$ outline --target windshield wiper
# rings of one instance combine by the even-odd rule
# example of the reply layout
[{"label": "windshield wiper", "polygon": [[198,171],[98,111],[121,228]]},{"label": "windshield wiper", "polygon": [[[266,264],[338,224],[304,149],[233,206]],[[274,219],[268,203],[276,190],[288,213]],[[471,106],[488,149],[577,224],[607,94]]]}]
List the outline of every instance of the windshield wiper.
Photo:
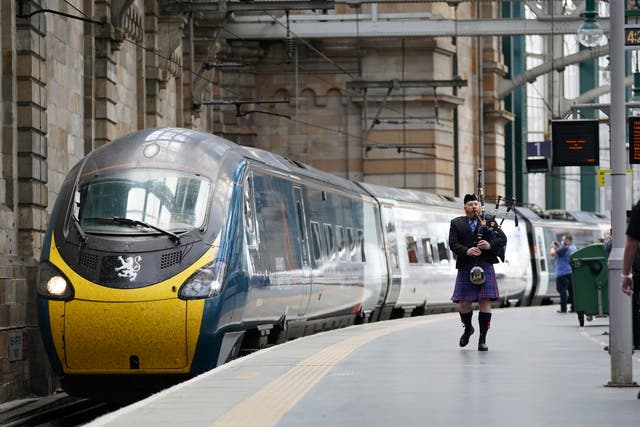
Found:
[{"label": "windshield wiper", "polygon": [[151,224],[144,221],[132,219],[124,217],[103,217],[101,218],[90,218],[93,220],[114,222],[132,226],[140,226],[150,228],[168,236],[176,243],[180,243],[180,236],[170,231],[156,226]]},{"label": "windshield wiper", "polygon": [[81,239],[82,243],[86,242],[87,238],[86,232],[84,230],[80,224],[79,220],[78,219],[75,215],[72,215],[72,218],[73,224]]},{"label": "windshield wiper", "polygon": [[128,225],[141,226],[153,229],[162,233],[168,236],[177,243],[180,243],[180,237],[176,234],[170,231],[156,226],[144,221],[138,220],[122,217],[113,217],[113,221],[116,222]]}]

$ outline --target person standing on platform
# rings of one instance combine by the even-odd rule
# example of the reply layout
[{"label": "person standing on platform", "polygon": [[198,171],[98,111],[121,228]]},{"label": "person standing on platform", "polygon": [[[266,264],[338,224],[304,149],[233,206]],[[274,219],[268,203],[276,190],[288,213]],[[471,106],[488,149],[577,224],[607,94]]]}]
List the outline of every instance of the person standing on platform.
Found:
[{"label": "person standing on platform", "polygon": [[499,299],[499,291],[493,264],[498,263],[498,256],[504,257],[504,251],[507,241],[507,237],[499,227],[491,228],[481,222],[477,197],[473,194],[466,194],[464,198],[464,209],[465,215],[452,219],[449,232],[449,247],[456,256],[456,267],[458,271],[452,301],[459,304],[459,313],[465,330],[459,340],[459,346],[464,347],[468,344],[470,337],[475,331],[472,325],[473,310],[472,303],[479,302],[479,319],[480,336],[478,344],[478,351],[487,351],[486,336],[489,329],[492,315],[491,310],[491,301]]},{"label": "person standing on platform", "polygon": [[575,311],[573,299],[572,276],[572,269],[570,263],[570,255],[577,250],[576,246],[572,244],[572,235],[566,234],[561,237],[561,243],[554,241],[550,248],[550,255],[556,258],[556,288],[560,296],[560,303],[561,307],[559,313],[567,313],[567,303],[571,304],[571,312]]},{"label": "person standing on platform", "polygon": [[633,341],[634,349],[640,350],[640,285],[636,285],[640,282],[640,256],[638,253],[638,247],[640,240],[640,200],[632,209],[626,231],[626,240],[623,258],[623,266],[621,274],[621,283],[622,291],[626,294],[632,296],[632,319]]}]

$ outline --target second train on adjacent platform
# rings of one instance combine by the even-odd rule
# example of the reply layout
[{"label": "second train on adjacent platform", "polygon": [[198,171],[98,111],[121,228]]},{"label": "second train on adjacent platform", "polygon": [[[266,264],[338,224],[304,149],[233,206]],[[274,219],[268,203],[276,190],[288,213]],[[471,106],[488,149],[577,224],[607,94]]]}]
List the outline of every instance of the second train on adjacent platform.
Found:
[{"label": "second train on adjacent platform", "polygon": [[[38,288],[38,313],[43,340],[54,370],[62,376],[63,386],[70,393],[113,400],[146,393],[213,368],[241,354],[315,332],[359,323],[452,309],[451,296],[456,273],[453,256],[447,244],[450,219],[462,214],[462,201],[417,191],[395,189],[349,181],[259,149],[243,147],[210,134],[175,127],[143,130],[111,142],[90,153],[70,171],[59,192],[43,247]],[[527,209],[520,209],[520,227],[509,216],[502,226],[509,239],[504,262],[495,265],[503,303],[532,304],[555,297],[554,268],[546,253],[551,241],[570,231],[577,245],[593,243],[608,225],[606,220],[586,213],[580,221],[546,221]]]}]

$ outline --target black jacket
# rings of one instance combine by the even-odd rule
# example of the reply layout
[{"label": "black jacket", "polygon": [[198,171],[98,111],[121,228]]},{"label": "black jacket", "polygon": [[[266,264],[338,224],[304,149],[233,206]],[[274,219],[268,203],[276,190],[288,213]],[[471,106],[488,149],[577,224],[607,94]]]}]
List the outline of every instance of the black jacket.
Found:
[{"label": "black jacket", "polygon": [[[449,246],[456,257],[456,268],[460,270],[470,270],[476,263],[476,258],[495,264],[499,262],[499,258],[504,260],[505,249],[507,242],[507,237],[501,229],[493,229],[487,225],[483,226],[478,223],[481,228],[472,234],[469,224],[469,218],[466,216],[455,217],[451,222],[449,233]],[[482,239],[488,241],[492,248],[488,250],[482,250],[480,257],[469,256],[465,253],[471,247],[477,246],[477,236],[479,230],[482,235]],[[486,223],[489,224],[495,221],[493,217],[487,216]]]}]

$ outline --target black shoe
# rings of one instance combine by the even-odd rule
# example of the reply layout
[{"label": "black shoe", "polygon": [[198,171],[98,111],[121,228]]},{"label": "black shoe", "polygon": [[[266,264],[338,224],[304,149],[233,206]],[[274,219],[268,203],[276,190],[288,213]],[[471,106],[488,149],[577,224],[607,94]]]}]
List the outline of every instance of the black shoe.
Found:
[{"label": "black shoe", "polygon": [[564,310],[557,310],[558,313],[567,313],[566,309]]},{"label": "black shoe", "polygon": [[488,351],[488,347],[484,342],[480,342],[478,345],[478,351]]},{"label": "black shoe", "polygon": [[459,345],[460,347],[464,347],[468,344],[470,336],[474,333],[475,330],[474,330],[473,326],[468,326],[470,327],[465,327],[465,330],[461,337],[460,336]]}]

